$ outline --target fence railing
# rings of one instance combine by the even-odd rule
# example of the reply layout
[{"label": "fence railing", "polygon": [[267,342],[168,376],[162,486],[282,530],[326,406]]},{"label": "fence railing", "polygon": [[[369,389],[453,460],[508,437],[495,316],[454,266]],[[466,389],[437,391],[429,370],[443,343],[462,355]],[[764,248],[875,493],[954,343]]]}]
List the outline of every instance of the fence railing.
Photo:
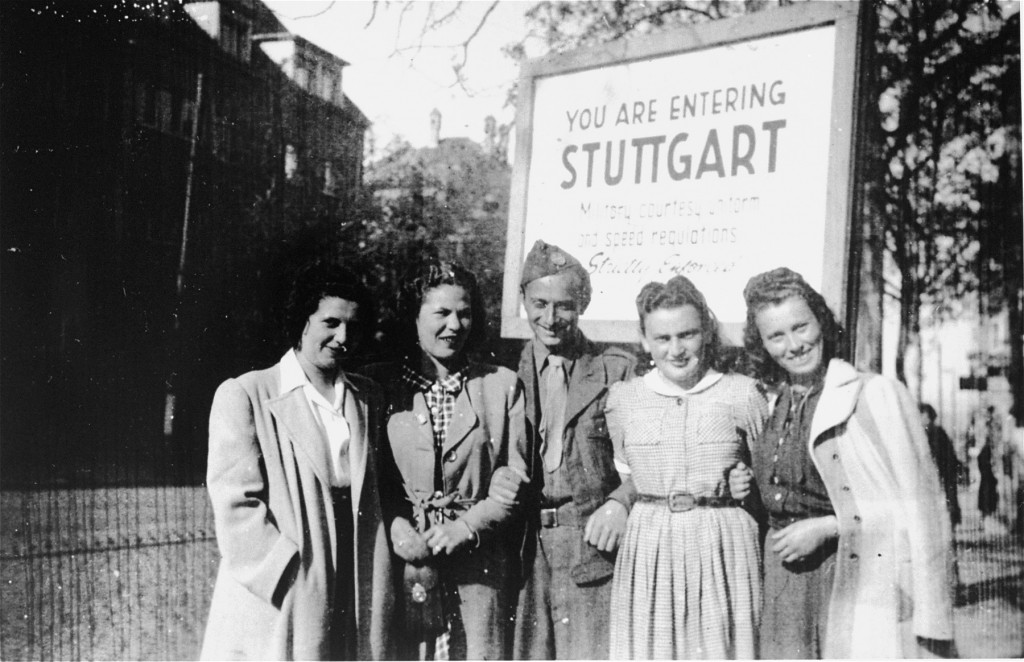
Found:
[{"label": "fence railing", "polygon": [[162,486],[0,491],[0,659],[192,659],[197,658],[218,561],[212,514],[204,487]]}]

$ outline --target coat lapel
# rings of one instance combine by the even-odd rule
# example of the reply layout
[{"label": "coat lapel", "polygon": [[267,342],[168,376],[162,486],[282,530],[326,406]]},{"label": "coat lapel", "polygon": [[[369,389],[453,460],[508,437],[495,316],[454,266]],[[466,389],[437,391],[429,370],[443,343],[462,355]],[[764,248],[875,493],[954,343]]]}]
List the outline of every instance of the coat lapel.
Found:
[{"label": "coat lapel", "polygon": [[268,403],[271,412],[294,445],[304,454],[312,467],[315,474],[325,486],[329,486],[331,474],[328,453],[328,444],[317,423],[301,388],[296,388]]},{"label": "coat lapel", "polygon": [[525,343],[521,355],[518,371],[518,375],[524,385],[525,405],[526,418],[531,427],[535,428],[538,422],[538,398],[533,340]]},{"label": "coat lapel", "polygon": [[605,388],[604,371],[603,362],[599,361],[589,347],[585,347],[584,351],[578,359],[569,380],[565,422],[566,426],[571,426],[574,419],[595,399],[601,395]]},{"label": "coat lapel", "polygon": [[350,429],[350,437],[348,451],[350,469],[351,490],[354,512],[358,512],[359,498],[362,492],[366,466],[368,443],[366,435],[367,429],[368,405],[365,397],[347,376],[342,377],[345,384],[346,392],[344,407],[344,415]]},{"label": "coat lapel", "polygon": [[861,382],[855,368],[844,361],[833,359],[830,363],[826,374],[822,394],[813,417],[809,438],[809,447],[812,451],[818,437],[828,430],[847,421],[852,416],[861,388]]},{"label": "coat lapel", "polygon": [[477,426],[478,418],[474,408],[474,402],[483,403],[483,380],[475,378],[475,370],[473,370],[465,381],[465,388],[456,396],[452,420],[450,421],[448,433],[442,448],[444,452],[456,446]]}]

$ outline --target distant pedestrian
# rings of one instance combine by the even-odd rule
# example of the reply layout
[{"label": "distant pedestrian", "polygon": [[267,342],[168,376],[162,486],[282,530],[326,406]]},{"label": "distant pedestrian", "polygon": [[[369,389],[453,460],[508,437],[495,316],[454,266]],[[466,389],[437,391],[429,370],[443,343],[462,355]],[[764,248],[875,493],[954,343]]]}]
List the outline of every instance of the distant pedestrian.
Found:
[{"label": "distant pedestrian", "polygon": [[932,454],[939,472],[939,477],[943,487],[952,525],[954,529],[961,521],[961,512],[957,496],[959,479],[964,469],[959,461],[952,441],[947,433],[937,422],[937,415],[935,410],[929,403],[920,403],[919,410]]},{"label": "distant pedestrian", "polygon": [[287,306],[287,325],[293,345],[275,366],[225,381],[216,391],[210,416],[208,480],[221,559],[201,655],[203,659],[320,660],[389,658],[393,636],[388,633],[394,598],[388,569],[390,560],[381,516],[376,468],[382,397],[376,384],[342,369],[342,361],[352,353],[372,317],[368,293],[354,274],[336,265],[318,264],[304,269],[296,279]]},{"label": "distant pedestrian", "polygon": [[994,516],[998,508],[998,480],[996,474],[996,466],[1001,465],[1002,429],[999,421],[995,414],[995,408],[990,405],[985,410],[984,416],[976,428],[980,434],[980,445],[977,456],[977,461],[979,476],[978,498],[977,505],[982,518],[982,525],[987,529],[997,531],[1002,528],[995,521]]}]

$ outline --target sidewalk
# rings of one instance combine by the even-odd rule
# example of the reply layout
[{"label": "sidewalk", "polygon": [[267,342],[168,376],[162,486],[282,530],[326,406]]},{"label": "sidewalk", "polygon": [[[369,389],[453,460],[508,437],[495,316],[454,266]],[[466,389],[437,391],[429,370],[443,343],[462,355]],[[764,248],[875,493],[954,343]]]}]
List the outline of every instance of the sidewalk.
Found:
[{"label": "sidewalk", "polygon": [[960,582],[954,615],[957,646],[962,658],[1024,658],[1024,540],[1009,533],[1005,521],[982,523],[977,507],[976,485],[960,491],[960,498],[963,520],[956,530]]}]

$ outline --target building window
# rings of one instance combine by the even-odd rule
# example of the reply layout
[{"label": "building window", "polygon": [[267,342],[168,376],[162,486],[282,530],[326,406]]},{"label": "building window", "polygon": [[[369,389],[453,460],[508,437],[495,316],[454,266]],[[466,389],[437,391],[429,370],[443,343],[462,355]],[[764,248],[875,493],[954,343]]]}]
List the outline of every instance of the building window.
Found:
[{"label": "building window", "polygon": [[170,91],[161,89],[157,93],[155,99],[156,103],[155,112],[155,125],[158,130],[165,132],[170,132],[172,128],[172,96]]},{"label": "building window", "polygon": [[154,126],[156,122],[156,110],[155,91],[153,87],[145,82],[138,82],[135,88],[135,118],[137,123],[149,126]]},{"label": "building window", "polygon": [[296,149],[292,144],[286,145],[284,160],[284,167],[285,179],[289,181],[293,180],[297,174],[298,166],[298,154]]},{"label": "building window", "polygon": [[325,67],[322,72],[319,83],[319,96],[326,101],[330,103],[334,103],[335,99],[337,80],[335,72],[330,69]]},{"label": "building window", "polygon": [[337,176],[331,161],[325,161],[323,167],[323,193],[332,196],[336,194],[337,180]]},{"label": "building window", "polygon": [[223,49],[245,62],[250,62],[250,31],[248,23],[238,16],[225,13],[222,17],[220,35],[221,45]]},{"label": "building window", "polygon": [[302,63],[297,63],[294,74],[294,79],[297,85],[304,90],[308,90],[309,80],[309,72]]},{"label": "building window", "polygon": [[294,67],[295,67],[294,80],[301,88],[307,91],[317,91],[315,84],[317,67],[315,62],[308,58],[296,53]]}]

